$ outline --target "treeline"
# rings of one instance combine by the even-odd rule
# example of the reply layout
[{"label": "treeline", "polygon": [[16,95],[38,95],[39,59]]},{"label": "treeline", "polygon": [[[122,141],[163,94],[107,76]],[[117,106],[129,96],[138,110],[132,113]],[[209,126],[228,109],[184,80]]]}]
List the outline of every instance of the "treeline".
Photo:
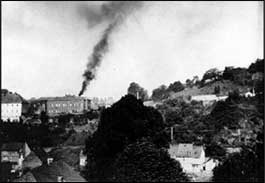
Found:
[{"label": "treeline", "polygon": [[[257,81],[263,77],[262,73],[264,73],[264,59],[257,59],[253,64],[252,62],[248,68],[232,67],[227,67],[222,71],[215,68],[210,69],[205,72],[201,80],[200,80],[198,76],[195,76],[191,79],[187,79],[185,83],[181,83],[180,81],[176,81],[172,83],[167,86],[163,84],[157,88],[153,90],[151,96],[148,96],[147,91],[145,89],[135,82],[131,83],[128,89],[128,93],[137,96],[138,92],[138,97],[144,101],[149,100],[157,101],[161,101],[169,98],[170,93],[176,93],[181,91],[187,88],[191,88],[196,87],[201,88],[217,81],[223,81],[225,80],[230,81],[236,85],[247,86],[251,88],[255,87]],[[214,89],[213,94],[220,94],[220,87],[216,86]]]},{"label": "treeline", "polygon": [[73,131],[66,132],[64,128],[58,126],[58,127],[51,128],[47,125],[40,125],[36,126],[29,124],[16,123],[12,123],[4,122],[5,123],[0,123],[0,147],[3,143],[16,142],[26,142],[30,145],[32,146],[45,147],[49,147],[58,145],[62,143],[70,136]]}]

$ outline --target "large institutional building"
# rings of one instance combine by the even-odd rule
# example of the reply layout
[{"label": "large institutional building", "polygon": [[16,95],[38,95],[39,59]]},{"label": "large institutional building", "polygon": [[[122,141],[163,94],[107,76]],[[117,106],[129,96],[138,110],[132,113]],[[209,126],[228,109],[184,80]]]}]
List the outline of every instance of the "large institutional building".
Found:
[{"label": "large institutional building", "polygon": [[1,90],[1,119],[4,121],[8,121],[12,122],[15,121],[19,121],[20,117],[21,117],[22,109],[22,102],[21,98],[17,95],[12,93],[7,90]]},{"label": "large institutional building", "polygon": [[90,108],[90,100],[86,99],[87,98],[73,96],[69,95],[67,95],[63,97],[42,97],[33,101],[31,101],[31,103],[36,110],[36,113],[40,113],[39,114],[43,111],[47,113],[48,116],[55,116],[61,114],[70,114],[68,113],[75,114],[82,113]]}]

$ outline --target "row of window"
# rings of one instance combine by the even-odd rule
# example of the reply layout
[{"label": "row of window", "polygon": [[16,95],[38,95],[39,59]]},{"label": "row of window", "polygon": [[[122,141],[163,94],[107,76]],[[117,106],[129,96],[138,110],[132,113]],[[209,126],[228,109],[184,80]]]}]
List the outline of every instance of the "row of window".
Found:
[{"label": "row of window", "polygon": [[68,111],[64,111],[54,110],[49,110],[49,113],[55,113],[68,112],[79,112],[76,110]]},{"label": "row of window", "polygon": [[67,104],[63,103],[65,104],[50,104],[51,107],[57,107],[64,106],[62,107],[71,106],[82,106],[82,104],[81,103],[77,103],[71,104],[73,103]]},{"label": "row of window", "polygon": [[11,107],[22,105],[20,104],[7,104],[9,106],[13,106]]},{"label": "row of window", "polygon": [[0,112],[5,113],[19,113],[21,111],[15,110],[17,111],[11,110],[3,110]]}]

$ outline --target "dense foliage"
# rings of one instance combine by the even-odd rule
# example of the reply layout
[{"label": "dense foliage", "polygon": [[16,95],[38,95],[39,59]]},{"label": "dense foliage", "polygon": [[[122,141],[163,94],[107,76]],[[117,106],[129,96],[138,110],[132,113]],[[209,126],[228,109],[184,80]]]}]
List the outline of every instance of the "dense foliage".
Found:
[{"label": "dense foliage", "polygon": [[214,172],[213,181],[218,182],[264,182],[264,132],[261,134],[259,134],[258,140],[261,140],[252,147],[248,147],[244,146],[242,152],[233,154],[227,158],[227,159],[214,169]]},{"label": "dense foliage", "polygon": [[[91,138],[88,139],[86,145],[86,151],[88,155],[87,178],[89,180],[111,180],[116,170],[114,163],[118,155],[124,151],[128,145],[132,144],[145,137],[153,144],[153,148],[159,149],[168,147],[168,137],[165,132],[165,126],[161,114],[153,108],[144,106],[141,100],[137,100],[133,95],[127,95],[119,101],[103,111],[99,122],[98,129]],[[134,180],[138,180],[136,176]],[[165,171],[160,173],[166,173]]]},{"label": "dense foliage", "polygon": [[135,96],[136,98],[138,94],[139,99],[141,99],[143,101],[148,100],[149,97],[148,96],[147,90],[146,90],[143,88],[138,84],[134,82],[132,82],[129,87],[127,93]]},{"label": "dense foliage", "polygon": [[167,86],[163,85],[161,85],[161,86],[153,90],[151,98],[152,98],[152,100],[156,101],[160,101],[164,99],[168,98],[169,94],[167,91]]},{"label": "dense foliage", "polygon": [[123,152],[119,154],[118,158],[115,161],[115,165],[116,170],[113,177],[113,181],[124,182],[169,182],[184,182],[188,181],[187,176],[183,173],[179,162],[173,159],[171,159],[168,153],[165,149],[157,149],[154,144],[150,143],[147,139],[141,139],[135,143],[127,146]]}]

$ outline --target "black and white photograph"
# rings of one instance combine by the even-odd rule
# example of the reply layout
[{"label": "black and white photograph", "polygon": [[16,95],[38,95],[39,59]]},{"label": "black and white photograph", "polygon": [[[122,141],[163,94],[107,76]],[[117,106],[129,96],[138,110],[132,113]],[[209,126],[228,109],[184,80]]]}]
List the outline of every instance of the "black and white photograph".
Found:
[{"label": "black and white photograph", "polygon": [[1,111],[0,134],[0,182],[264,182],[264,1],[1,1]]}]

